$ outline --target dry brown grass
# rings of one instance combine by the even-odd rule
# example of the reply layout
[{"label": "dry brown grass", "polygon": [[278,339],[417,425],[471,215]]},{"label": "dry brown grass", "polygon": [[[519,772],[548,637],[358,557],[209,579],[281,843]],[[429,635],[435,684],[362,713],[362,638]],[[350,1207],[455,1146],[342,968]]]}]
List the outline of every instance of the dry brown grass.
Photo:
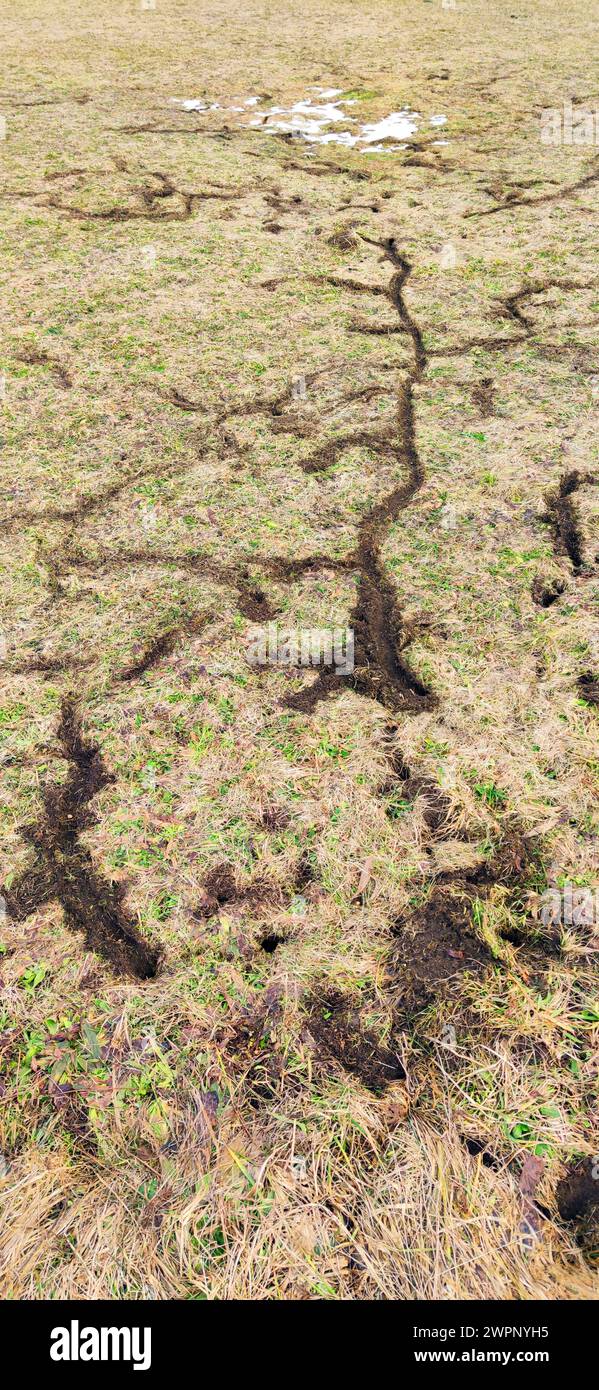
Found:
[{"label": "dry brown grass", "polygon": [[[85,943],[52,892],[0,922],[1,1290],[6,1298],[584,1299],[596,1296],[597,1233],[560,1218],[556,1186],[570,1165],[597,1152],[596,934],[572,926],[557,943],[538,930],[534,898],[546,883],[597,883],[597,711],[576,682],[597,670],[597,199],[599,148],[546,146],[539,139],[539,112],[571,96],[593,107],[590,7],[528,0],[526,11],[462,0],[454,12],[432,3],[249,5],[242,10],[158,0],[154,9],[26,2],[8,6],[2,151],[3,379],[0,481],[3,661],[0,731],[3,893],[30,879],[49,809],[70,806],[77,834],[48,841],[56,871],[89,866],[162,962],[154,979],[124,979]],[[310,711],[288,706],[313,678],[247,664],[250,624],[273,615],[282,628],[346,625],[368,586],[367,557],[354,558],[369,518],[411,476],[419,486],[381,529],[379,561],[396,588],[405,662],[434,699],[409,709],[372,699],[349,682]],[[421,136],[404,150],[368,156],[331,145],[317,150],[243,129],[237,115],[181,113],[171,97],[204,97],[227,107],[256,92],[280,104],[302,98],[312,83],[353,92],[366,121],[409,105],[422,113]],[[426,901],[450,887],[484,965],[470,974],[456,956],[454,979],[406,1001],[401,963],[427,922]],[[354,1034],[396,1054],[406,1078],[371,1089],[310,1032],[310,1013],[343,995]],[[109,777],[85,807],[58,731],[70,700]],[[582,477],[572,497],[584,563],[573,566],[546,498],[573,469]],[[532,1224],[521,1172],[529,1157],[541,1158]],[[236,891],[207,899],[206,882],[225,865]],[[400,255],[412,267],[398,298],[387,297]],[[521,861],[500,872],[502,845],[516,834]],[[555,601],[543,608],[533,596],[558,581]],[[452,244],[457,265],[444,269],[441,248]],[[306,398],[289,394],[304,375]]]}]

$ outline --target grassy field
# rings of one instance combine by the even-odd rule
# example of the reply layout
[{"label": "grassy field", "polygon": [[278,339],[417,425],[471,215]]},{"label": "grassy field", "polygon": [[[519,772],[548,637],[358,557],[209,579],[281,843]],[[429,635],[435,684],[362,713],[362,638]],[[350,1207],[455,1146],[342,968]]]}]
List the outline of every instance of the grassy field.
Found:
[{"label": "grassy field", "polygon": [[[0,106],[2,332],[0,493],[1,545],[0,1290],[5,1298],[584,1299],[596,1297],[599,1242],[597,919],[546,921],[543,893],[592,889],[598,880],[599,671],[597,542],[599,93],[592,79],[595,18],[583,0],[479,0],[304,4],[107,0],[92,5],[6,0]],[[348,673],[250,659],[261,631],[352,630],[356,664]],[[347,137],[326,143],[294,133],[291,106],[338,103],[321,132]],[[369,146],[355,134],[407,110],[408,134]]]}]

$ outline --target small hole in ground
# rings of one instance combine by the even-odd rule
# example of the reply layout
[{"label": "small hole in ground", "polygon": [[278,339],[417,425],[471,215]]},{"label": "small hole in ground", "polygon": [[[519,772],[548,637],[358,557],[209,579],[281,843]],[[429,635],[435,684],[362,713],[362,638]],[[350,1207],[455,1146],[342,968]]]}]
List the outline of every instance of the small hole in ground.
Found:
[{"label": "small hole in ground", "polygon": [[280,936],[276,933],[271,933],[263,938],[260,944],[262,950],[268,953],[273,953],[279,945],[283,943],[284,937]]}]

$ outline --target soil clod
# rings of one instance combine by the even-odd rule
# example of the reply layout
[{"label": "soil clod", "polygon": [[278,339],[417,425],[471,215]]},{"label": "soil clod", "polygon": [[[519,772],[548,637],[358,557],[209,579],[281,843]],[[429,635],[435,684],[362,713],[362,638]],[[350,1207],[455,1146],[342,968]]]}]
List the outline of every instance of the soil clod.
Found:
[{"label": "soil clod", "polygon": [[358,1077],[369,1090],[376,1094],[381,1092],[390,1081],[405,1080],[405,1071],[396,1052],[380,1044],[372,1033],[361,1028],[359,1011],[355,1007],[353,1001],[334,991],[310,1000],[309,1019],[309,1029],[311,1036],[325,1055],[339,1063],[345,1070]]},{"label": "soil clod", "polygon": [[389,967],[397,1000],[403,1012],[410,1014],[420,1012],[438,995],[446,995],[460,985],[462,976],[467,972],[481,974],[491,961],[489,949],[475,934],[471,925],[472,893],[469,898],[458,886],[439,883],[432,891],[426,903],[409,917],[397,919],[394,930],[397,941],[391,952]]},{"label": "soil clod", "polygon": [[585,672],[578,678],[577,685],[580,694],[585,701],[590,704],[595,706],[599,706],[599,677],[595,674],[591,672]]},{"label": "soil clod", "polygon": [[562,1220],[575,1225],[577,1241],[587,1255],[594,1263],[599,1257],[599,1169],[596,1157],[588,1157],[571,1166],[557,1186],[556,1197],[559,1214]]}]

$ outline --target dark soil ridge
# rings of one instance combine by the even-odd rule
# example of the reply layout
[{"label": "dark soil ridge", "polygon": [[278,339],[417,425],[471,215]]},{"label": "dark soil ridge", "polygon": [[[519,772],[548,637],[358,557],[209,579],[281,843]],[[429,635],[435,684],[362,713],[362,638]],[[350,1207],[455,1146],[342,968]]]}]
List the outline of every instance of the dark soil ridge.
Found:
[{"label": "dark soil ridge", "polygon": [[[131,187],[131,193],[141,206],[137,208],[116,205],[106,209],[86,209],[79,206],[62,202],[56,194],[46,194],[43,188],[3,195],[17,199],[23,196],[40,198],[39,205],[84,221],[111,221],[116,223],[141,220],[155,222],[185,221],[192,217],[199,203],[209,200],[228,202],[235,201],[256,193],[263,195],[268,207],[283,213],[297,211],[308,212],[300,195],[285,198],[279,186],[260,183],[233,187],[208,179],[208,186],[199,190],[178,189],[170,175],[158,170],[147,171],[147,182]],[[90,172],[98,179],[107,171],[76,169],[46,176],[47,180],[51,178],[80,177]],[[116,171],[128,174],[132,172],[124,161],[114,159]],[[134,134],[155,129],[151,126],[134,128],[129,132]],[[160,133],[177,133],[173,130],[163,129]],[[183,130],[178,133],[189,134],[194,132]],[[161,205],[168,200],[168,206]]]},{"label": "dark soil ridge", "polygon": [[[87,209],[61,202],[57,196],[52,194],[44,198],[40,205],[84,221],[107,221],[118,222],[143,220],[153,222],[185,221],[192,217],[198,203],[210,199],[229,201],[245,196],[249,190],[217,188],[191,192],[177,188],[169,176],[160,171],[151,171],[150,177],[157,181],[158,188],[149,183],[134,188],[133,192],[142,205],[139,209],[116,206],[100,210]],[[165,210],[162,206],[162,201],[177,200],[174,206],[170,205]]]},{"label": "dark soil ridge", "polygon": [[[242,399],[223,411],[218,411],[211,419],[212,425],[219,426],[225,424],[235,417],[253,416],[280,417],[285,406],[291,404],[294,398],[292,382],[282,390],[270,394],[258,393],[248,399]],[[177,388],[170,388],[166,393],[165,398],[171,405],[188,412],[210,414],[201,402],[193,401],[179,392]],[[353,401],[383,393],[386,389],[378,383],[369,383],[355,388],[351,387],[341,395],[339,405],[352,403]],[[337,371],[342,364],[335,362],[331,365],[302,373],[306,387],[313,386],[319,381]],[[382,369],[391,369],[381,362],[369,364]]]},{"label": "dark soil ridge", "polygon": [[[56,575],[75,569],[92,574],[124,570],[132,566],[180,569],[214,580],[218,584],[237,592],[238,605],[241,613],[253,621],[266,621],[275,616],[276,610],[267,597],[258,580],[253,578],[245,560],[236,565],[224,565],[212,556],[201,553],[166,553],[138,547],[115,551],[99,549],[93,557],[75,552],[69,552],[61,569],[60,561],[55,567]],[[311,557],[306,561],[289,562],[291,568],[295,565],[295,572],[302,572],[302,567],[310,569],[313,562]],[[268,564],[263,564],[259,557],[251,556],[251,562],[254,567],[268,570]],[[285,562],[272,567],[280,575],[285,574]],[[181,626],[173,631],[182,632]],[[323,556],[323,563],[328,563]]]},{"label": "dark soil ridge", "polygon": [[44,815],[38,822],[25,828],[22,833],[34,850],[34,863],[8,888],[3,889],[8,912],[14,920],[21,921],[47,903],[58,901],[63,909],[65,925],[72,931],[83,933],[86,949],[95,951],[102,956],[117,974],[146,979],[156,976],[160,954],[139,936],[123,905],[124,889],[110,883],[95,869],[90,851],[80,841],[81,835],[96,823],[90,804],[96,795],[115,779],[105,767],[99,747],[83,738],[79,716],[73,699],[64,699],[56,738],[69,768],[66,782],[50,784],[43,793]]},{"label": "dark soil ridge", "polygon": [[[274,152],[279,144],[283,155],[281,166],[282,171],[298,171],[316,177],[344,176],[354,182],[379,182],[385,178],[385,174],[377,174],[372,170],[356,168],[341,163],[332,158],[293,158],[288,154],[289,147],[293,145],[293,137],[287,133],[277,133],[247,126],[231,126],[226,123],[222,126],[178,125],[161,126],[148,121],[136,124],[130,123],[116,127],[106,127],[105,130],[111,133],[132,135],[155,134],[168,134],[199,137],[220,140],[229,143],[234,140],[255,143],[258,136],[263,145],[267,139],[270,153]],[[264,150],[247,149],[246,153],[250,156],[260,158]]]},{"label": "dark soil ridge", "polygon": [[599,675],[589,671],[582,674],[577,681],[577,686],[580,696],[589,704],[595,706],[599,706]]},{"label": "dark soil ridge", "polygon": [[556,203],[572,196],[595,183],[599,178],[599,161],[594,161],[588,172],[579,179],[569,184],[562,185],[555,191],[527,198],[515,196],[510,197],[490,208],[469,210],[463,214],[465,218],[485,217],[497,214],[516,207],[533,207],[549,203]]},{"label": "dark soil ridge", "polygon": [[116,678],[119,682],[135,681],[148,671],[158,665],[171,654],[186,636],[198,635],[210,620],[208,615],[203,613],[190,616],[180,623],[156,635],[146,643],[140,655],[118,671]]},{"label": "dark soil ridge", "polygon": [[519,289],[504,297],[500,301],[504,313],[527,331],[535,330],[534,320],[530,315],[525,313],[521,306],[537,295],[552,289],[561,289],[572,291],[591,288],[583,283],[567,278],[546,278],[546,279],[526,284]]},{"label": "dark soil ridge", "polygon": [[542,608],[547,608],[557,601],[565,591],[566,585],[565,580],[556,576],[547,577],[539,573],[534,579],[531,590],[533,601]]},{"label": "dark soil ridge", "polygon": [[[429,830],[437,832],[447,825],[452,815],[452,804],[437,782],[424,774],[413,771],[406,761],[400,749],[394,747],[389,754],[389,775],[379,789],[379,797],[389,797],[399,789],[402,800],[412,803],[421,797],[423,804],[423,820]],[[385,730],[387,739],[393,738],[397,731],[397,725],[391,725]],[[464,833],[463,838],[470,840],[469,834]],[[393,816],[388,807],[387,814]]]},{"label": "dark soil ridge", "polygon": [[[211,620],[212,614],[202,613],[189,615],[181,622],[157,634],[146,641],[140,654],[115,672],[107,690],[113,689],[116,684],[137,680],[168,657],[187,636],[198,635]],[[85,670],[94,664],[94,656],[60,655],[32,657],[29,661],[18,663],[6,663],[5,667],[11,674],[51,676],[61,675],[73,670]],[[263,609],[255,593],[253,601],[248,591],[246,598],[252,612]]]},{"label": "dark soil ridge", "polygon": [[489,418],[495,414],[496,389],[496,385],[493,378],[486,377],[481,379],[470,388],[470,392],[472,400],[479,413],[482,418]]},{"label": "dark soil ridge", "polygon": [[[408,480],[397,487],[370,511],[359,527],[357,554],[337,563],[339,568],[358,570],[358,600],[351,620],[355,636],[356,669],[350,678],[328,671],[320,672],[315,685],[289,698],[289,706],[311,711],[320,699],[337,693],[350,682],[354,689],[391,709],[415,710],[434,707],[435,698],[400,655],[409,641],[394,587],[384,573],[379,553],[389,527],[422,484],[423,474],[415,444],[413,386],[421,379],[427,363],[421,335],[405,304],[402,290],[412,268],[391,239],[376,243],[395,268],[388,287],[374,287],[376,292],[387,296],[397,311],[402,329],[412,339],[414,363],[399,391],[397,414],[400,438],[396,451],[408,468]],[[220,581],[238,588],[241,611],[258,622],[274,615],[262,591],[254,592],[230,570],[202,557],[159,557],[148,552],[127,551],[116,556],[98,556],[88,561],[74,553],[69,556],[69,566],[94,569],[137,563],[174,563],[207,573]],[[85,498],[73,507],[56,513],[56,519],[73,521],[106,502],[107,492],[100,498]],[[389,453],[392,442],[366,430],[347,437],[342,447],[358,442]],[[277,577],[290,579],[314,565],[314,556],[298,563],[276,562]],[[289,389],[259,406],[276,417],[282,413],[283,404],[289,400]],[[243,403],[219,418],[220,424],[233,413],[252,413],[258,402]],[[349,394],[347,400],[371,395],[384,389],[370,384]],[[195,404],[176,394],[172,402],[185,409],[195,408]],[[170,196],[170,186],[166,181],[162,189],[152,191],[152,197]],[[116,482],[108,491],[112,497],[129,481]],[[334,442],[325,448],[337,455],[341,447]],[[313,460],[314,471],[319,471],[320,461]],[[305,466],[310,471],[310,459]]]},{"label": "dark soil ridge", "polygon": [[17,360],[27,365],[47,367],[53,372],[63,389],[70,389],[73,385],[72,378],[67,368],[61,362],[46,351],[32,348],[22,348],[16,355]]},{"label": "dark soil ridge", "polygon": [[[320,700],[336,695],[349,688],[364,696],[375,700],[391,712],[416,712],[436,707],[436,697],[411,669],[402,654],[410,639],[395,588],[385,572],[381,552],[390,528],[423,484],[424,470],[416,445],[414,413],[414,388],[422,379],[428,362],[421,331],[405,303],[404,290],[412,266],[391,237],[383,241],[371,241],[391,263],[393,270],[388,286],[364,286],[359,282],[338,280],[344,287],[382,295],[391,301],[403,329],[411,340],[413,361],[398,391],[396,455],[408,476],[369,511],[358,527],[358,546],[349,563],[358,574],[357,602],[347,625],[354,630],[355,664],[353,674],[346,676],[322,669],[313,684],[284,700],[287,707],[311,714]],[[379,444],[378,435],[371,433],[370,439],[375,449]],[[327,279],[337,282],[338,276]]]},{"label": "dark soil ridge", "polygon": [[461,342],[427,348],[428,357],[448,357],[465,355],[475,347],[492,351],[507,352],[528,342],[533,342],[537,353],[551,354],[554,358],[565,357],[580,349],[577,345],[566,343],[543,343],[538,340],[534,319],[521,307],[531,299],[551,289],[572,291],[577,290],[589,290],[595,288],[594,282],[586,283],[566,278],[553,277],[525,284],[517,290],[496,300],[495,307],[498,316],[508,318],[521,330],[507,337],[503,335],[479,335]]},{"label": "dark soil ridge", "polygon": [[[330,1072],[331,1064],[358,1079],[375,1097],[383,1096],[390,1083],[406,1080],[406,1073],[392,1036],[387,1045],[380,1042],[374,1032],[363,1026],[359,1002],[355,997],[324,986],[304,998],[305,1021],[302,1034],[311,1051],[316,1047],[318,1067]],[[244,1082],[250,1105],[256,1109],[279,1094],[288,1095],[295,1083],[293,1072],[286,1073],[284,1057],[276,1024],[281,1013],[280,986],[274,985],[266,990],[264,1003],[252,1014],[248,1012],[237,1019],[224,1045],[236,1067],[244,1067]]]},{"label": "dark soil ridge", "polygon": [[572,495],[585,483],[594,483],[595,479],[591,473],[583,473],[579,470],[570,470],[561,477],[557,486],[546,493],[544,499],[548,510],[543,518],[552,528],[556,553],[568,557],[575,573],[582,568],[584,561],[583,540],[578,509]]},{"label": "dark soil ridge", "polygon": [[562,1219],[567,1221],[579,1219],[585,1215],[590,1208],[599,1207],[599,1164],[596,1158],[588,1157],[572,1165],[558,1184],[556,1191],[556,1198],[559,1212]]},{"label": "dark soil ridge", "polygon": [[[282,391],[269,395],[257,393],[249,399],[236,402],[226,409],[212,414],[199,402],[191,400],[175,387],[169,388],[164,397],[167,403],[183,411],[201,415],[204,430],[197,435],[197,447],[205,452],[222,454],[223,447],[237,454],[247,452],[248,446],[241,446],[225,428],[232,419],[261,416],[268,419],[274,432],[288,432],[302,438],[309,432],[306,427],[309,423],[283,409],[293,401],[293,383]],[[0,517],[0,524],[6,532],[22,525],[48,524],[54,522],[76,525],[101,510],[138,482],[151,475],[146,464],[138,468],[120,464],[119,473],[97,493],[85,493],[68,506],[49,506],[38,509],[20,509]],[[335,411],[355,401],[392,391],[382,385],[371,383],[344,392],[335,406]],[[162,477],[171,479],[189,470],[189,458],[161,467]],[[303,374],[308,387],[333,371],[333,366]],[[75,552],[72,557],[73,567],[78,562]],[[378,363],[380,369],[385,370],[385,363]],[[59,369],[53,358],[52,365]]]}]

